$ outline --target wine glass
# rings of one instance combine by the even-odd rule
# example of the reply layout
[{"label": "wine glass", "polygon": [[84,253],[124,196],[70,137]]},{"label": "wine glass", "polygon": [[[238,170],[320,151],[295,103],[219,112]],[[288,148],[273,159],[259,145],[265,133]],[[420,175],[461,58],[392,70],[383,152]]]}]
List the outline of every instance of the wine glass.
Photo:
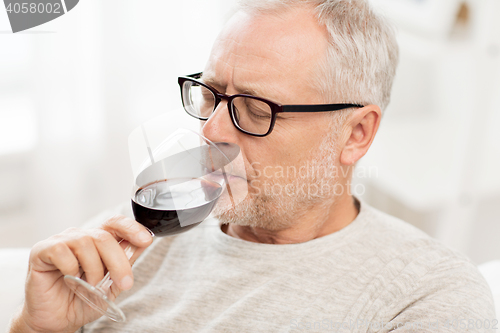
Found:
[{"label": "wine glass", "polygon": [[[223,193],[227,193],[232,206],[241,201],[247,193],[231,191],[231,182],[228,178],[246,181],[243,175],[236,177],[232,174],[234,161],[241,160],[240,149],[236,144],[220,142],[214,143],[192,130],[179,129],[165,139],[161,140],[165,133],[159,121],[154,121],[142,125],[129,136],[129,150],[135,179],[131,197],[132,209],[136,220],[147,228],[153,236],[168,236],[185,232],[195,227],[207,218]],[[83,300],[93,308],[114,321],[121,322],[126,320],[125,314],[111,299],[111,281],[109,271],[95,287],[86,282],[84,274],[80,277],[67,275],[64,277],[66,284]],[[129,260],[137,248],[129,243],[124,250]]]}]

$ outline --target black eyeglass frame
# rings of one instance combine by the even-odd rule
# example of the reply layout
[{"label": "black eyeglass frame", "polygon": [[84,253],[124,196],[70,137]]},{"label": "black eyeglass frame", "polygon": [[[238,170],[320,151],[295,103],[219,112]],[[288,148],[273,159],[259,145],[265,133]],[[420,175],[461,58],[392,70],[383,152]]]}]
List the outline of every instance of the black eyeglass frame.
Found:
[{"label": "black eyeglass frame", "polygon": [[[213,113],[222,100],[227,100],[228,104],[228,109],[233,125],[239,130],[246,134],[259,137],[263,137],[269,135],[272,131],[274,127],[277,113],[290,112],[324,112],[337,111],[355,107],[360,108],[365,106],[358,104],[348,104],[344,103],[340,104],[321,104],[287,105],[281,105],[266,99],[251,95],[243,94],[227,95],[219,92],[214,88],[198,80],[202,76],[202,72],[199,73],[178,77],[178,82],[180,86],[182,103],[185,110],[188,114],[197,119],[206,121],[210,117],[199,117],[188,112],[184,104],[183,87],[184,82],[189,81],[194,82],[206,88],[214,95],[215,99]],[[267,132],[263,134],[258,134],[246,131],[239,126],[235,118],[234,109],[232,101],[237,97],[245,97],[254,99],[266,103],[270,108],[272,113],[270,126]]]}]

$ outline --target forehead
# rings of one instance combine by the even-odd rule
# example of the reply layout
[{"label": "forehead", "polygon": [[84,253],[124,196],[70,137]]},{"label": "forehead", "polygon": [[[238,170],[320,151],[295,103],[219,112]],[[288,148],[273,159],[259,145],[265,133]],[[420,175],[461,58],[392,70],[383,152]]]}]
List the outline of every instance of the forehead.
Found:
[{"label": "forehead", "polygon": [[325,56],[328,42],[326,29],[318,24],[312,9],[303,6],[295,9],[290,9],[278,14],[249,13],[241,11],[234,15],[225,27],[215,42],[208,62],[204,72],[204,78],[219,87],[226,89],[228,93],[251,91],[258,93],[262,97],[268,98],[282,104],[303,103],[311,102],[306,99],[318,98],[316,90],[312,86],[311,82],[316,79],[318,64]]}]

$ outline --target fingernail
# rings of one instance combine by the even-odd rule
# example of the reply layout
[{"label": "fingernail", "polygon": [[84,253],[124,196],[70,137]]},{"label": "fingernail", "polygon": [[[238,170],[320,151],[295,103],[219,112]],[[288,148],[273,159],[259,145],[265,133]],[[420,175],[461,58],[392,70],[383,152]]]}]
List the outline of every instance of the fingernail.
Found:
[{"label": "fingernail", "polygon": [[130,289],[133,285],[133,281],[132,277],[128,276],[125,276],[121,281],[120,286],[122,290],[126,290]]},{"label": "fingernail", "polygon": [[144,232],[139,233],[138,237],[141,242],[146,242],[150,241],[151,237],[152,236],[148,233],[150,232],[142,231]]}]

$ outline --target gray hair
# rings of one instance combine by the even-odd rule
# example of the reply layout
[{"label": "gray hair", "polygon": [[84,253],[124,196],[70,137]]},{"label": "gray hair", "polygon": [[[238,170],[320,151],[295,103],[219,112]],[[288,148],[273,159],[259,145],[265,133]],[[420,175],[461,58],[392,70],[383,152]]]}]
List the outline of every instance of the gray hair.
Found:
[{"label": "gray hair", "polygon": [[[306,4],[314,6],[319,23],[325,25],[329,34],[330,46],[324,59],[318,66],[319,74],[312,82],[328,103],[351,103],[367,105],[371,104],[378,105],[383,112],[389,103],[392,85],[396,70],[399,52],[393,29],[386,20],[375,13],[366,0],[239,0],[240,8],[246,11],[253,10],[263,13],[277,13],[288,8]],[[346,112],[339,117],[345,119]]]}]

